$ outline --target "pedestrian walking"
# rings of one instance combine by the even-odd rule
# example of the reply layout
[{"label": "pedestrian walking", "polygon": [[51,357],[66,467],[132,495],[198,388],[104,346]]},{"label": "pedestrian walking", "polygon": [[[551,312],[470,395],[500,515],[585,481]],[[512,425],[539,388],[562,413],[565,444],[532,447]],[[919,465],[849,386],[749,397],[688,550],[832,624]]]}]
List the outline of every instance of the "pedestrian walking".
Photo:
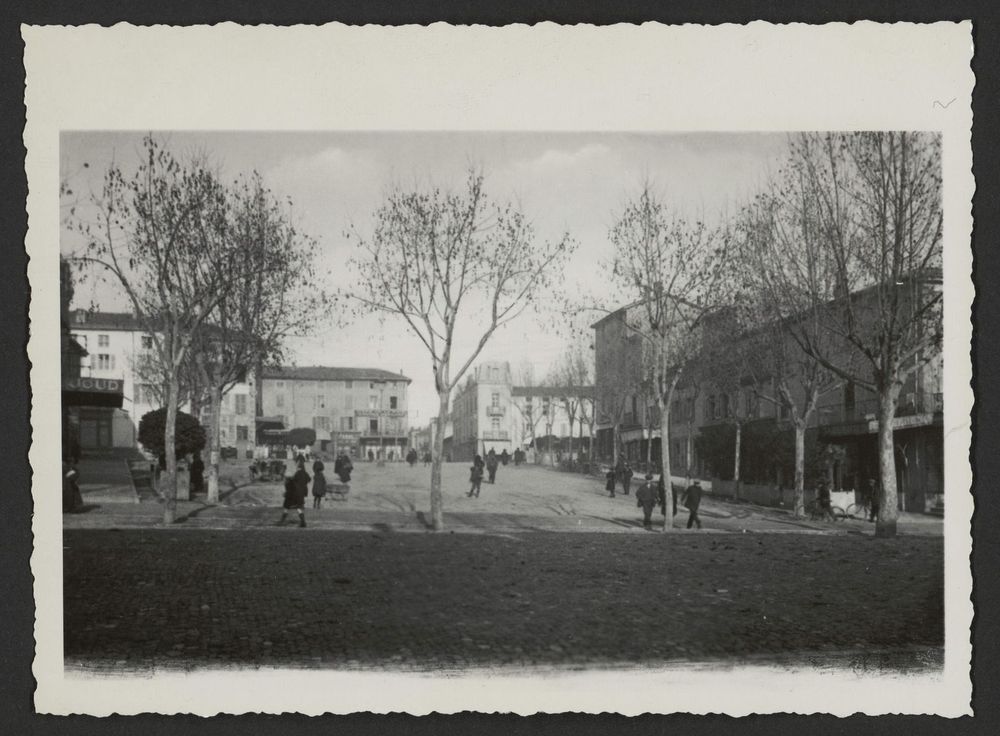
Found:
[{"label": "pedestrian walking", "polygon": [[607,470],[606,477],[606,490],[608,491],[611,498],[615,498],[616,478],[616,474],[614,468]]},{"label": "pedestrian walking", "polygon": [[325,467],[321,460],[316,460],[313,465],[313,471],[314,471],[312,488],[313,502],[313,506],[316,510],[321,508],[322,501],[326,494],[327,490],[327,486],[324,471]]},{"label": "pedestrian walking", "polygon": [[470,472],[470,480],[471,486],[467,495],[470,497],[474,496],[478,498],[480,494],[481,486],[484,472],[484,464],[482,459],[479,455],[475,455]]},{"label": "pedestrian walking", "polygon": [[500,460],[503,466],[506,467],[509,461],[510,457],[506,448],[505,448],[500,455]]},{"label": "pedestrian walking", "polygon": [[498,470],[499,462],[498,457],[495,452],[491,449],[487,456],[486,463],[486,467],[488,474],[488,479],[490,484],[495,484],[496,476]]},{"label": "pedestrian walking", "polygon": [[304,512],[305,499],[308,492],[308,485],[310,478],[304,467],[304,458],[294,475],[285,479],[285,492],[282,516],[277,525],[283,525],[290,510],[296,510],[299,518],[299,527],[306,527]]},{"label": "pedestrian walking", "polygon": [[652,474],[648,473],[645,476],[645,482],[640,485],[636,492],[637,507],[641,507],[643,511],[643,527],[649,531],[652,527],[651,515],[657,499],[657,493]]},{"label": "pedestrian walking", "polygon": [[624,495],[629,495],[631,482],[634,474],[630,465],[626,460],[623,465],[620,477],[620,481],[622,486]]},{"label": "pedestrian walking", "polygon": [[700,484],[700,480],[694,480],[692,484],[686,489],[683,500],[684,505],[689,511],[689,517],[686,528],[691,529],[693,525],[697,525],[698,530],[702,528],[702,524],[698,514],[702,493],[702,489]]},{"label": "pedestrian walking", "polygon": [[418,454],[415,448],[411,448],[406,455],[406,459],[408,463],[411,467],[415,467],[415,465],[418,459]]},{"label": "pedestrian walking", "polygon": [[869,490],[868,489],[869,501],[869,521],[874,522],[879,518],[880,503],[878,482],[872,477],[868,482]]}]

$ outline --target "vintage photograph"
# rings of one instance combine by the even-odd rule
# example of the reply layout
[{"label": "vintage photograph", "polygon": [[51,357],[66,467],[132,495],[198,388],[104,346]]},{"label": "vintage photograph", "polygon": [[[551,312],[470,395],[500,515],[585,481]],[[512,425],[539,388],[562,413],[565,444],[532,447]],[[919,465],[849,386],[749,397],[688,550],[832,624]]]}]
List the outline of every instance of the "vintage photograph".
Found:
[{"label": "vintage photograph", "polygon": [[[251,682],[261,690],[338,682],[334,699],[260,705],[264,710],[409,710],[424,689],[498,686],[496,710],[542,681],[546,693],[603,681],[684,683],[657,711],[682,711],[684,686],[710,704],[713,683],[801,681],[784,710],[866,712],[872,691],[933,693],[955,678],[955,621],[967,614],[948,595],[966,584],[945,567],[968,532],[968,467],[945,418],[969,405],[968,385],[954,387],[970,357],[948,349],[969,327],[957,321],[953,244],[967,250],[947,204],[951,149],[943,125],[665,128],[307,128],[59,125],[50,156],[51,271],[49,309],[57,299],[59,390],[34,386],[52,406],[46,457],[61,467],[61,519],[47,490],[58,547],[35,545],[57,574],[39,585],[61,602],[61,632],[50,658],[60,687],[108,694],[95,708],[116,708],[107,685],[125,681],[149,698],[160,683]],[[554,698],[526,709],[561,711],[574,702]],[[388,682],[373,701],[350,693]],[[491,709],[484,701],[456,699],[456,708]]]},{"label": "vintage photograph", "polygon": [[65,133],[61,143],[61,273],[65,654],[68,668],[134,670],[231,666],[369,668],[646,666],[678,661],[793,660],[815,654],[849,663],[862,654],[886,667],[941,667],[943,649],[942,223],[940,137],[932,132],[882,131],[754,134],[481,134]]}]

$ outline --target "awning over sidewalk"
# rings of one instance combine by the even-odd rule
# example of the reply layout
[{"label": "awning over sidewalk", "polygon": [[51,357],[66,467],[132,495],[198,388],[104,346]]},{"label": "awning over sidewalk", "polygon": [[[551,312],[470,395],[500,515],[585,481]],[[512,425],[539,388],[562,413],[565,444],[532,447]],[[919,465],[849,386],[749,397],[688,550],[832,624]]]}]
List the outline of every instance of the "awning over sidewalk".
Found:
[{"label": "awning over sidewalk", "polygon": [[81,406],[121,408],[123,403],[123,381],[119,379],[91,378],[65,378],[62,383],[62,400],[64,406],[83,407]]}]

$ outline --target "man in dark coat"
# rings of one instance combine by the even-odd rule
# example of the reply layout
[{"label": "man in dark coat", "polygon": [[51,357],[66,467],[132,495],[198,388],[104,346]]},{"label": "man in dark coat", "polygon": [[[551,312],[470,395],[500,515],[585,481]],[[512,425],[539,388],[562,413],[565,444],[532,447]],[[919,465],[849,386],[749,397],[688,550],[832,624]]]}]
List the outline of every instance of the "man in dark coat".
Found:
[{"label": "man in dark coat", "polygon": [[502,465],[506,467],[510,458],[506,448],[501,452],[500,458]]},{"label": "man in dark coat", "polygon": [[693,525],[697,525],[697,528],[701,529],[702,525],[698,512],[702,495],[702,489],[700,484],[700,480],[694,480],[692,485],[687,488],[684,495],[684,505],[689,511],[689,519],[687,525],[687,529],[691,529]]},{"label": "man in dark coat", "polygon": [[608,491],[611,498],[615,498],[616,476],[616,471],[612,468],[607,471],[606,476],[606,490]]},{"label": "man in dark coat", "polygon": [[620,478],[624,495],[629,495],[632,478],[634,474],[630,464],[626,461],[624,463]]},{"label": "man in dark coat", "polygon": [[486,458],[486,467],[488,474],[488,479],[490,484],[495,484],[495,481],[499,463],[498,457],[495,452],[491,449]]},{"label": "man in dark coat", "polygon": [[645,482],[641,484],[637,490],[637,506],[642,508],[644,517],[643,522],[644,528],[648,530],[652,528],[651,515],[656,502],[657,495],[653,479],[653,474],[645,474]]},{"label": "man in dark coat", "polygon": [[353,465],[350,459],[346,454],[342,453],[335,461],[334,472],[339,478],[342,483],[346,484],[350,482],[353,469]]}]

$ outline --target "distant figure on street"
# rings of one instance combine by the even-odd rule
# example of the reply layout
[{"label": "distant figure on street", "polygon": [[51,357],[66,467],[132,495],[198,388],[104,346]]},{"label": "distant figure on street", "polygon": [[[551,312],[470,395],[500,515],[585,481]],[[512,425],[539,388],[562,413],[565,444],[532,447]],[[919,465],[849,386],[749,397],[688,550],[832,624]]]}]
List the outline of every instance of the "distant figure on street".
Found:
[{"label": "distant figure on street", "polygon": [[510,456],[505,448],[502,452],[500,456],[500,460],[503,466],[507,466]]},{"label": "distant figure on street", "polygon": [[320,509],[322,500],[326,494],[327,488],[324,472],[325,467],[321,460],[316,460],[313,465],[314,474],[312,487],[313,505],[314,509]]},{"label": "distant figure on street", "polygon": [[62,492],[63,494],[62,505],[64,513],[75,513],[81,510],[83,504],[78,482],[79,474],[75,464],[71,457],[69,460],[62,463]]},{"label": "distant figure on street", "polygon": [[516,448],[513,456],[515,467],[518,467],[524,460],[524,451],[520,448]]},{"label": "distant figure on street", "polygon": [[308,485],[310,478],[304,467],[304,459],[293,476],[285,479],[285,491],[282,516],[277,525],[283,525],[290,510],[295,509],[299,515],[299,527],[306,527],[304,512],[305,499],[308,492]]},{"label": "distant figure on street", "polygon": [[408,452],[406,456],[406,460],[411,467],[415,467],[415,465],[418,459],[418,454],[415,448],[411,448]]},{"label": "distant figure on street", "polygon": [[877,481],[872,477],[868,482],[869,510],[869,521],[874,522],[878,520],[880,507],[879,490]]},{"label": "distant figure on street", "polygon": [[426,467],[432,464],[432,455],[430,451],[426,451],[424,455],[423,460],[425,468]]},{"label": "distant figure on street", "polygon": [[694,480],[692,485],[687,488],[684,494],[683,502],[685,507],[689,510],[689,517],[686,529],[691,529],[693,525],[697,525],[698,530],[702,528],[702,524],[698,514],[702,493],[702,489],[700,484],[700,480]]},{"label": "distant figure on street", "polygon": [[[661,472],[657,484],[657,494],[661,515],[665,517],[667,512],[666,507],[666,474]],[[677,508],[678,494],[675,486],[671,482],[672,512],[672,516],[677,516]]]},{"label": "distant figure on street", "polygon": [[468,495],[470,497],[474,496],[478,498],[480,494],[482,480],[483,478],[484,464],[481,456],[477,455],[473,459],[473,464],[470,470],[470,480],[471,486]]},{"label": "distant figure on street", "polygon": [[367,453],[368,461],[370,462],[374,461],[375,457],[374,453],[373,451],[369,449]]},{"label": "distant figure on street", "polygon": [[616,478],[616,471],[611,467],[606,474],[606,490],[608,491],[611,498],[615,498]]},{"label": "distant figure on street", "polygon": [[632,478],[634,474],[629,463],[626,461],[620,461],[620,468],[619,479],[625,496],[629,495],[631,482]]},{"label": "distant figure on street", "polygon": [[641,484],[637,490],[637,506],[642,508],[643,512],[643,525],[645,529],[652,530],[651,514],[656,503],[657,495],[652,474],[648,473],[645,476],[645,482]]},{"label": "distant figure on street", "polygon": [[822,520],[829,519],[831,522],[836,520],[833,514],[831,504],[831,497],[829,485],[825,480],[819,480],[817,487],[816,496],[819,513]]},{"label": "distant figure on street", "polygon": [[205,465],[201,457],[200,453],[195,453],[190,468],[190,485],[192,492],[201,493],[204,491],[204,475]]},{"label": "distant figure on street", "polygon": [[488,472],[488,479],[490,484],[495,484],[496,476],[499,464],[499,460],[497,455],[493,449],[491,449],[487,456],[486,463],[486,468]]},{"label": "distant figure on street", "polygon": [[334,467],[334,472],[343,484],[350,483],[353,466],[349,457],[346,453],[341,453],[336,459]]}]

